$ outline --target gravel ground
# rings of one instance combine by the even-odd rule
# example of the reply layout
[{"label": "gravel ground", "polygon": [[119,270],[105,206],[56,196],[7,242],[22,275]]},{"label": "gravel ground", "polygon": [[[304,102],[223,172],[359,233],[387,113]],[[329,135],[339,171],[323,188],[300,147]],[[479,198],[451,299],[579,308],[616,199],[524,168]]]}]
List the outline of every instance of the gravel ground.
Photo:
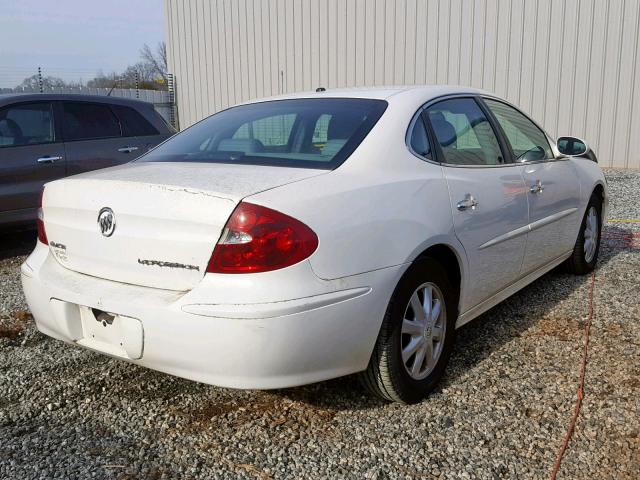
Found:
[{"label": "gravel ground", "polygon": [[[32,233],[0,238],[0,478],[98,478],[123,479],[206,478],[548,478],[575,404],[591,277],[574,277],[558,272],[550,273],[461,330],[447,376],[440,389],[421,404],[410,406],[385,404],[367,396],[352,377],[294,389],[271,392],[227,390],[178,379],[101,356],[45,337],[37,332],[28,314],[19,283],[19,266],[34,240]],[[640,237],[640,223],[610,222],[606,224],[594,295],[594,312],[583,408],[557,478],[637,478],[640,474]],[[640,219],[640,173],[607,172],[612,198],[608,219]]]}]

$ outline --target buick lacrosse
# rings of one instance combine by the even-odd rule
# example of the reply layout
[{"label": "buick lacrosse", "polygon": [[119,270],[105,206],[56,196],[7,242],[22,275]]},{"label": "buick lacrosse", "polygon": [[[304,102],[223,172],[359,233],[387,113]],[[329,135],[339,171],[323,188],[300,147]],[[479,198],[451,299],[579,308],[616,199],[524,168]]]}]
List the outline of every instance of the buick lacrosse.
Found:
[{"label": "buick lacrosse", "polygon": [[181,132],[132,163],[47,183],[39,210],[37,247],[21,267],[23,287],[38,328],[49,336],[166,373],[224,387],[262,389],[296,386],[358,372],[365,386],[387,400],[409,403],[423,399],[441,379],[453,347],[455,330],[558,265],[578,275],[590,272],[596,264],[607,197],[606,183],[593,152],[579,138],[563,137],[554,142],[534,121],[506,101],[479,90],[442,86],[323,91],[256,101],[226,109]]}]

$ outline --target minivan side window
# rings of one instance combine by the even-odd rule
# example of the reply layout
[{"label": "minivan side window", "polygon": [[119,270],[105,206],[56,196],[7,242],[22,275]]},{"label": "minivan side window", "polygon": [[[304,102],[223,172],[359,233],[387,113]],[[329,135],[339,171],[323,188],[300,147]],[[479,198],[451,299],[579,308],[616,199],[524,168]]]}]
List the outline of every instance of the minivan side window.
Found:
[{"label": "minivan side window", "polygon": [[551,148],[544,133],[528,118],[517,110],[501,102],[486,98],[484,100],[496,119],[503,131],[513,151],[515,157],[517,162],[532,161],[536,161],[554,158]]},{"label": "minivan side window", "polygon": [[500,146],[498,139],[487,117],[474,99],[470,98],[455,98],[439,102],[427,108],[426,112],[434,134],[443,154],[445,163],[457,165],[496,165],[504,163]]},{"label": "minivan side window", "polygon": [[159,131],[137,111],[133,108],[121,105],[112,105],[111,107],[120,121],[122,129],[122,134],[124,137],[158,135]]},{"label": "minivan side window", "polygon": [[52,106],[50,102],[40,102],[10,106],[0,110],[0,148],[4,147],[42,144],[54,142],[54,123],[52,110]]},{"label": "minivan side window", "polygon": [[64,102],[63,132],[66,141],[95,139],[121,137],[121,131],[120,124],[108,105],[104,104],[80,102]]}]

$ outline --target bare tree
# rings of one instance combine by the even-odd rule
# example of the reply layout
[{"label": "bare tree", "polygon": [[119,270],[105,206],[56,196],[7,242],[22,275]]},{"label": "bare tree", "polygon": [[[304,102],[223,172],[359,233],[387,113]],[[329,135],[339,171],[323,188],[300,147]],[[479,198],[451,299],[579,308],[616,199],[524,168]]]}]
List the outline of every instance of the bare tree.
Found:
[{"label": "bare tree", "polygon": [[[140,61],[127,67],[124,71],[105,74],[100,70],[95,77],[86,82],[86,87],[103,88],[135,88],[155,90],[162,90],[167,88],[167,58],[165,42],[158,42],[155,51],[145,43],[140,51]],[[43,88],[49,89],[67,86],[80,86],[82,82],[72,82],[66,83],[60,78],[48,76],[42,78]],[[39,87],[39,78],[37,74],[23,80],[19,87],[36,91]]]},{"label": "bare tree", "polygon": [[159,42],[156,47],[155,53],[148,44],[144,44],[143,48],[140,51],[140,55],[143,63],[146,63],[157,76],[162,77],[166,82],[168,70],[167,63],[166,42]]},{"label": "bare tree", "polygon": [[122,73],[113,72],[106,75],[101,73],[91,80],[87,82],[87,87],[92,87],[109,88],[113,87],[120,88],[136,88],[136,86],[141,89],[158,89],[158,83],[155,81],[159,78],[152,66],[146,62],[141,62],[128,66]]},{"label": "bare tree", "polygon": [[[42,78],[42,84],[43,88],[47,89],[63,87],[65,86],[65,82],[61,79],[57,77],[47,76]],[[37,90],[40,86],[40,80],[38,74],[35,74],[31,76],[24,79],[18,87],[23,88]]]}]

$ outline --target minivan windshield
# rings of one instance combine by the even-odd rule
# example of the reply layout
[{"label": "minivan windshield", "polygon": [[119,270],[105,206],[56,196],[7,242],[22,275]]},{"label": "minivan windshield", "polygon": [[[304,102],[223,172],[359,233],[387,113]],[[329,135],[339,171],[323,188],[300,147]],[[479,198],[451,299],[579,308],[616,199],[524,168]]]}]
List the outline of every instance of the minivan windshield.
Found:
[{"label": "minivan windshield", "polygon": [[226,163],[328,169],[334,169],[347,159],[359,145],[382,115],[388,104],[383,100],[348,98],[311,98],[306,99],[276,100],[238,106],[227,109],[205,119],[173,137],[138,160],[144,162],[193,162]]}]

